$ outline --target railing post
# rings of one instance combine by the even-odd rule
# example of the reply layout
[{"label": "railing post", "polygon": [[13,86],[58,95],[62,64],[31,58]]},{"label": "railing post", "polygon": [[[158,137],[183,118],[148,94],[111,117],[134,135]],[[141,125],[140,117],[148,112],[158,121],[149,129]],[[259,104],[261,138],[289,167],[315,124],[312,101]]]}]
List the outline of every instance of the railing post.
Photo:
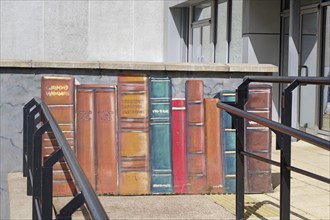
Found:
[{"label": "railing post", "polygon": [[28,116],[30,109],[29,110],[28,106],[24,106],[23,111],[23,177],[27,177],[28,173],[27,156],[27,142],[28,120]]},{"label": "railing post", "polygon": [[42,188],[41,193],[42,219],[52,219],[52,199],[53,189],[52,191],[53,183],[53,166],[57,161],[58,163],[59,159],[63,157],[63,153],[61,148],[54,153],[45,161],[44,160],[44,165],[42,168]]},{"label": "railing post", "polygon": [[26,127],[27,127],[26,135],[26,139],[27,147],[26,145],[27,155],[27,195],[31,196],[32,194],[33,188],[32,190],[33,178],[33,143],[34,133],[36,129],[35,120],[35,115],[41,110],[40,105],[38,105],[28,114],[27,119],[27,123]]},{"label": "railing post", "polygon": [[[233,117],[236,118],[235,123],[236,123],[235,128],[236,126],[236,219],[240,220],[245,218],[244,217],[244,162],[244,155],[240,152],[244,151],[244,118],[240,117]],[[242,110],[244,110],[244,106],[247,100],[248,94],[248,88],[249,80],[246,80],[238,87],[237,92],[237,98],[236,107]]]},{"label": "railing post", "polygon": [[28,116],[32,107],[37,105],[37,104],[34,99],[31,99],[28,103],[24,105],[23,110],[23,177],[27,177],[28,173],[28,167],[27,163],[28,159],[27,157],[28,141]]},{"label": "railing post", "polygon": [[[291,164],[291,135],[281,134],[281,143],[279,147],[281,148],[281,164],[280,171],[281,175],[280,184],[280,219],[284,220],[286,219],[290,219],[290,194],[291,184],[290,180],[291,176],[291,172],[288,168]],[[291,127],[292,113],[292,91],[300,84],[296,79],[285,89],[282,96],[283,96],[282,115],[281,124]]]},{"label": "railing post", "polygon": [[46,132],[50,127],[49,123],[47,122],[41,126],[34,134],[33,145],[33,194],[32,199],[33,215],[33,219],[40,219],[41,202],[41,175],[42,155],[42,134]]}]

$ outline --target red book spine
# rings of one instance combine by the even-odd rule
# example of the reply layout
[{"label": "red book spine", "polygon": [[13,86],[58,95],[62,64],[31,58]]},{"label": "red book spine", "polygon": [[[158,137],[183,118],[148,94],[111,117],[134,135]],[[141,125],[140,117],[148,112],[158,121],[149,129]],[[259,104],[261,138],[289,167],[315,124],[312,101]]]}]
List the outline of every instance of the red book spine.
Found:
[{"label": "red book spine", "polygon": [[185,105],[186,105],[185,99],[172,99],[172,154],[174,182],[174,192],[180,194],[187,192],[187,177],[186,156],[186,109]]},{"label": "red book spine", "polygon": [[204,129],[204,105],[203,101],[204,95],[203,81],[199,80],[186,80],[186,92],[187,120],[187,176],[188,180],[187,188],[188,192],[196,194],[201,193],[206,193],[207,189],[206,169],[205,146]]}]

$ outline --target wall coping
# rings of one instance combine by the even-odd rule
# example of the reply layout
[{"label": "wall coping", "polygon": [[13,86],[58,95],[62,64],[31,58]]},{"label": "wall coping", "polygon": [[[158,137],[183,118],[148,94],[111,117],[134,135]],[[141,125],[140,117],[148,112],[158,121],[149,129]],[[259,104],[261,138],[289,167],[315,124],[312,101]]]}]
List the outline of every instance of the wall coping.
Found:
[{"label": "wall coping", "polygon": [[278,72],[278,67],[274,65],[270,64],[221,64],[191,63],[171,63],[153,62],[119,61],[49,61],[27,60],[0,60],[0,68],[46,68],[69,69],[94,69],[117,70],[135,70],[158,71],[177,71],[206,72],[242,72],[265,73],[273,73]]}]

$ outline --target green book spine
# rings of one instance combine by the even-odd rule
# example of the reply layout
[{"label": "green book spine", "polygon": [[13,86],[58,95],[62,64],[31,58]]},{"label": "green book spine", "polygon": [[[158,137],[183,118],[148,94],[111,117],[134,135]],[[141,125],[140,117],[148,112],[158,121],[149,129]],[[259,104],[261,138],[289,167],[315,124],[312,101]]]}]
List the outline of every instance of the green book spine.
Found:
[{"label": "green book spine", "polygon": [[151,192],[156,194],[159,193],[173,193],[173,177],[172,160],[171,121],[171,80],[167,77],[162,78],[158,77],[150,77],[150,102],[149,100],[150,108],[150,128],[151,160]]},{"label": "green book spine", "polygon": [[[236,133],[235,129],[232,129],[232,117],[228,113],[221,109],[221,116],[222,124],[221,122],[222,128],[221,126],[222,139],[223,161],[223,165],[225,192],[230,193],[234,193],[236,190]],[[223,102],[235,102],[236,98],[235,97],[235,91],[222,91],[220,94],[220,100]]]}]

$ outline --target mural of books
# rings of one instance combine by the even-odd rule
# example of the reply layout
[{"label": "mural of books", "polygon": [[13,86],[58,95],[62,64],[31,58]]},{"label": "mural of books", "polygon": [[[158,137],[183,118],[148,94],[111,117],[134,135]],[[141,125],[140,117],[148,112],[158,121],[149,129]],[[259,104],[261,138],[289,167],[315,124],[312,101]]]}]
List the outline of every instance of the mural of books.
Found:
[{"label": "mural of books", "polygon": [[[116,84],[84,84],[74,85],[74,77],[42,77],[42,97],[53,113],[78,159],[81,166],[92,186],[98,194],[125,195],[231,193],[235,192],[235,165],[236,133],[232,126],[231,116],[215,106],[219,100],[235,102],[235,92],[226,90],[220,91],[218,98],[206,97],[204,93],[204,80],[185,80],[185,98],[172,97],[172,82],[170,77],[162,76],[150,77],[146,74],[140,73],[134,75],[130,74],[118,76]],[[246,159],[246,192],[255,193],[272,191],[270,166],[252,159]],[[245,121],[245,132],[250,137],[246,139],[246,150],[270,159],[270,130],[252,122]],[[249,100],[245,107],[247,111],[269,118],[271,117],[271,87],[267,85],[258,86],[254,85],[249,88]],[[62,161],[54,166],[54,195],[67,195],[74,194],[73,180],[66,164]],[[51,134],[47,133],[43,139],[43,154],[45,158],[59,147],[52,141]],[[67,96],[55,97],[63,92]],[[62,107],[57,114],[57,106]]]}]

